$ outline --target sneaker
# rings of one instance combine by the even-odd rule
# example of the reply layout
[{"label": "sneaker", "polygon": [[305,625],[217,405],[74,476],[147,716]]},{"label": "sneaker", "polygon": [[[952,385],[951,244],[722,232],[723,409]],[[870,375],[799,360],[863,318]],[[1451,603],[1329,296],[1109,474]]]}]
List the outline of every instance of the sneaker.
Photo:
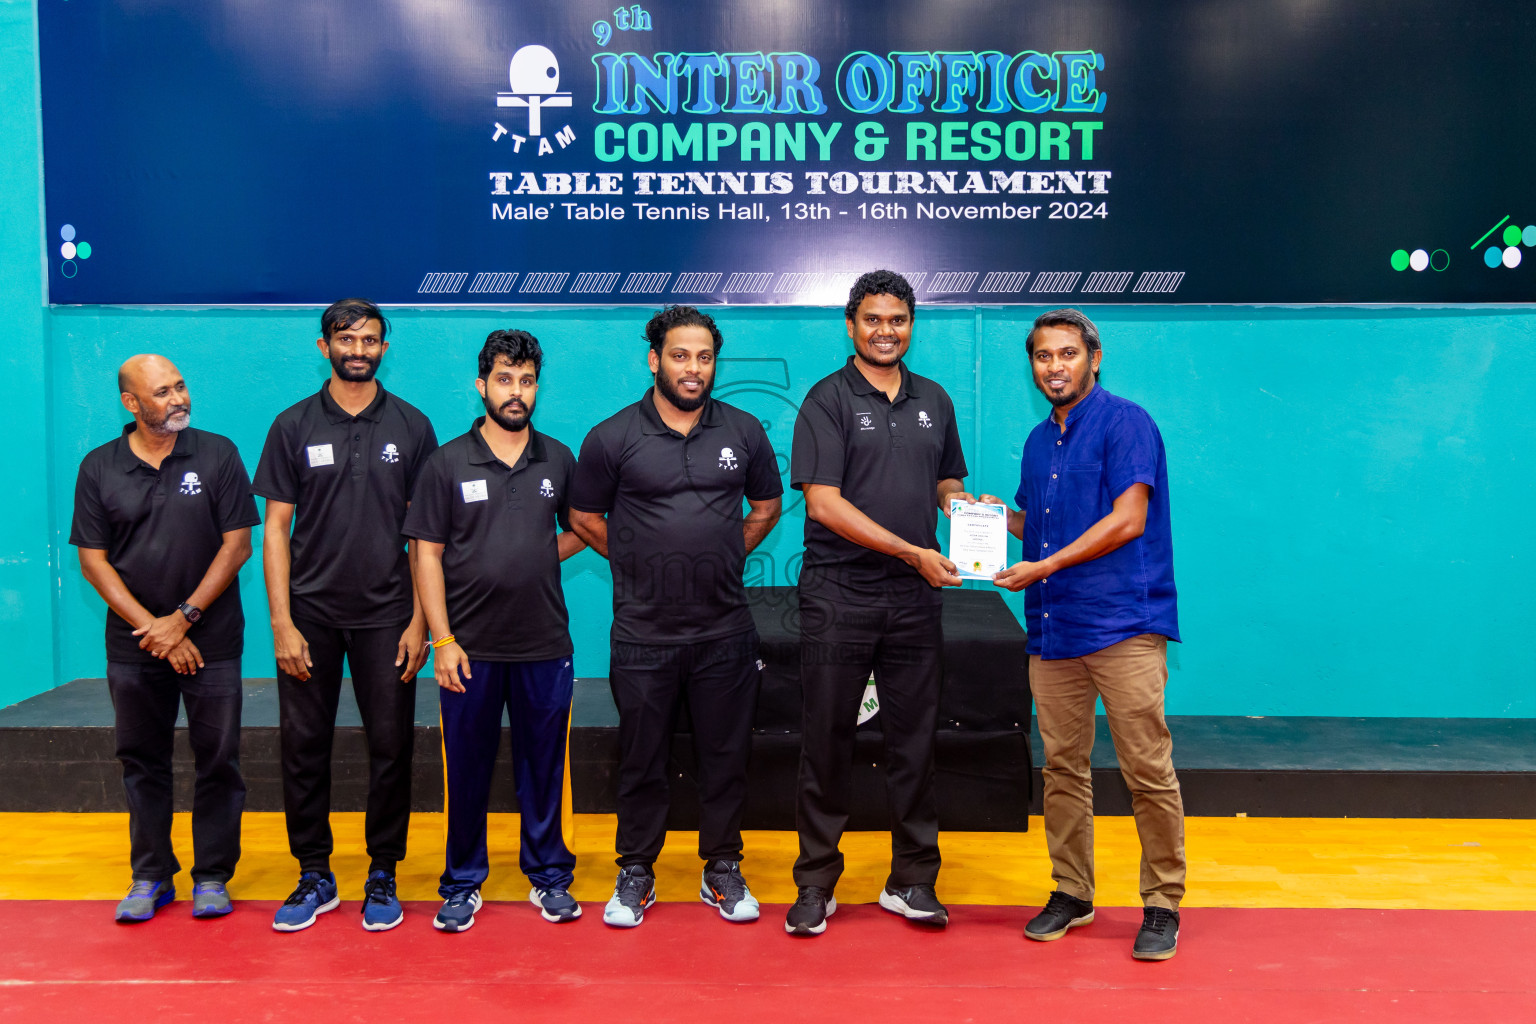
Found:
[{"label": "sneaker", "polygon": [[219,917],[229,914],[233,908],[224,884],[216,881],[195,883],[192,893],[192,917],[197,918],[210,918]]},{"label": "sneaker", "polygon": [[656,899],[654,877],[646,867],[641,865],[632,865],[620,869],[613,895],[607,903],[604,912],[604,923],[617,927],[636,927],[642,922],[645,909],[654,903]]},{"label": "sneaker", "polygon": [[433,921],[434,928],[446,932],[459,932],[468,930],[474,923],[474,915],[482,905],[482,899],[478,890],[472,890],[466,893],[458,893],[446,899]]},{"label": "sneaker", "polygon": [[706,864],[702,873],[700,895],[701,901],[716,907],[723,918],[733,922],[745,922],[757,920],[760,910],[758,900],[752,895],[745,882],[738,862],[716,860]]},{"label": "sneaker", "polygon": [[334,877],[330,872],[323,873],[310,871],[302,873],[297,887],[275,914],[273,924],[273,930],[285,932],[299,931],[310,927],[318,914],[334,910],[340,902]]},{"label": "sneaker", "polygon": [[119,904],[115,913],[115,921],[122,923],[136,923],[151,920],[158,909],[175,899],[174,883],[167,879],[162,881],[134,880],[127,895]]},{"label": "sneaker", "polygon": [[786,932],[793,935],[819,935],[826,930],[826,921],[837,909],[836,900],[828,890],[818,886],[800,886],[796,902],[788,910],[785,923]]},{"label": "sneaker", "polygon": [[580,905],[572,895],[563,887],[552,887],[544,890],[534,885],[530,892],[529,901],[539,909],[542,917],[547,921],[555,923],[563,923],[575,920],[581,916],[582,910]]},{"label": "sneaker", "polygon": [[1139,960],[1167,960],[1176,954],[1180,914],[1164,907],[1144,907],[1143,923],[1134,941],[1132,957]]},{"label": "sneaker", "polygon": [[1078,899],[1058,889],[1052,892],[1043,910],[1029,921],[1024,930],[1025,937],[1036,941],[1053,941],[1062,937],[1071,928],[1089,924],[1094,920],[1094,910],[1091,902]]},{"label": "sneaker", "polygon": [[375,931],[390,930],[403,922],[403,910],[396,893],[396,881],[393,873],[379,869],[371,871],[364,886],[364,898],[361,910],[364,930]]},{"label": "sneaker", "polygon": [[919,885],[901,888],[888,884],[879,896],[879,903],[881,907],[915,922],[939,928],[947,927],[947,908],[937,899],[933,885]]}]

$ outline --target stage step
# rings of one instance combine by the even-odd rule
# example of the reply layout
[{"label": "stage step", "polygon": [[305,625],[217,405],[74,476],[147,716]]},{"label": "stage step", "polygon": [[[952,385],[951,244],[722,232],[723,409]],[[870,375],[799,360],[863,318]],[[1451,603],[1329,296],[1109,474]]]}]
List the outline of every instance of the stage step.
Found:
[{"label": "stage step", "polygon": [[[1330,817],[1536,817],[1536,721],[1528,719],[1280,718],[1176,716],[1169,719],[1187,814]],[[104,680],[80,679],[0,711],[0,811],[123,811],[120,769],[114,755],[112,709]],[[1007,831],[1027,828],[1027,812],[1039,813],[1041,747],[1036,733],[1027,747],[1021,731],[939,731],[939,800],[943,827],[948,830]],[[577,679],[571,740],[573,798],[577,813],[613,813],[618,718],[604,678]],[[252,810],[281,810],[275,681],[246,681],[241,758]],[[745,824],[751,828],[792,828],[798,734],[786,730],[755,733],[751,796]],[[350,688],[342,696],[335,747],[333,808],[363,810],[367,777],[364,739]],[[442,776],[436,690],[426,679],[419,686],[413,805],[418,811],[442,809]],[[880,732],[868,726],[860,732],[852,829],[880,829],[885,821]],[[1100,813],[1129,814],[1131,808],[1103,718],[1099,720],[1094,758],[1095,806]],[[697,821],[687,736],[680,733],[674,751],[674,804],[670,828],[693,829]],[[190,806],[192,772],[184,730],[177,737],[177,800],[181,810]],[[493,793],[493,810],[517,809],[504,745]]]}]

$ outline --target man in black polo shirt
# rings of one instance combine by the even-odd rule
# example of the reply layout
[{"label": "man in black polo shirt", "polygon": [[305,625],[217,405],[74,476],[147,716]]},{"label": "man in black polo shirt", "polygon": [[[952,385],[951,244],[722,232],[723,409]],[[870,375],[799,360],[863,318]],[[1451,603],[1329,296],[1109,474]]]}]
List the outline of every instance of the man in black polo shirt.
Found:
[{"label": "man in black polo shirt", "polygon": [[405,854],[409,816],[416,671],[425,659],[425,623],[416,600],[402,527],[412,489],[425,458],[437,447],[433,429],[424,414],[383,389],[374,376],[387,346],[387,322],[372,302],[351,298],[333,304],[322,314],[318,347],[333,371],[317,393],[282,412],[271,427],[255,477],[254,491],[267,499],[263,562],[277,659],[284,800],[290,848],[301,867],[300,883],[274,917],[276,931],[298,931],[340,903],[329,864],[333,841],[329,823],[332,743],[345,657],[369,747],[370,773],[365,830],[370,866],[362,911],[366,930],[386,930],[404,920],[393,880],[396,864]]},{"label": "man in black polo shirt", "polygon": [[837,906],[832,893],[844,867],[838,844],[848,819],[852,759],[859,702],[872,672],[879,696],[892,827],[892,865],[880,905],[909,919],[943,928],[948,914],[933,890],[940,864],[937,811],[933,792],[935,727],[941,679],[941,587],[961,584],[952,563],[937,550],[937,513],[967,474],[951,400],[939,384],[910,372],[901,360],[911,343],[915,299],[908,281],[891,271],[873,271],[854,283],[844,314],[855,352],[844,367],[813,386],[802,403],[794,432],[790,482],[806,495],[805,556],[799,584],[803,704],[802,749],[797,810],[800,851],[793,873],[800,892],[785,921],[790,934],[820,934]]},{"label": "man in black polo shirt", "polygon": [[259,520],[246,472],[234,445],[222,436],[189,428],[190,400],[184,379],[170,361],[152,354],[130,358],[118,372],[122,402],[135,418],[118,439],[89,452],[79,468],[70,543],[78,547],[82,573],[110,607],[106,618],[107,678],[115,713],[117,747],[130,815],[132,887],[115,914],[119,922],[145,921],[175,897],[173,877],[180,869],[171,844],[173,738],[179,700],[185,702],[196,773],[193,807],[193,917],[218,917],[232,910],[225,887],[240,856],[240,825],[246,790],[237,762],[242,698],[240,665],[244,623],[236,573],[251,553],[250,530]]},{"label": "man in black polo shirt", "polygon": [[521,819],[520,866],[532,883],[530,899],[546,920],[558,923],[578,919],[582,909],[569,892],[576,859],[562,839],[562,799],[567,729],[573,690],[572,646],[560,578],[560,563],[586,546],[568,525],[568,493],[576,462],[568,447],[531,427],[543,357],[538,340],[524,330],[491,332],[480,353],[476,385],[486,410],[467,433],[443,445],[425,462],[403,530],[416,543],[419,596],[434,639],[434,669],[440,692],[448,826],[446,860],[439,891],[445,902],[433,922],[440,931],[467,931],[481,903],[480,887],[488,876],[487,812],[504,706],[510,722],[512,758]]},{"label": "man in black polo shirt", "polygon": [[[610,683],[620,716],[617,849],[620,874],[603,918],[610,926],[635,927],[655,897],[653,864],[664,843],[669,802],[666,766],[680,697],[686,697],[693,731],[700,803],[701,898],[732,922],[756,920],[759,907],[740,874],[742,817],[752,725],[760,679],[757,638],[741,578],[746,555],[767,535],[780,515],[782,486],[766,432],[755,416],[710,398],[721,335],[712,318],[692,307],[676,306],[657,313],[645,327],[655,385],[642,399],[594,427],[583,443],[571,498],[573,526],[588,544],[611,560],[614,588]],[[752,510],[742,518],[744,496]]]}]

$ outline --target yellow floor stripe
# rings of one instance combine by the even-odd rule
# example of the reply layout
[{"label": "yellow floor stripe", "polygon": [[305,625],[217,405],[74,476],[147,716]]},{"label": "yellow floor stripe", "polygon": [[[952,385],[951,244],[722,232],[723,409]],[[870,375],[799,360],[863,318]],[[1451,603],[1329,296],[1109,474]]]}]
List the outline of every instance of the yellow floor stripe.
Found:
[{"label": "yellow floor stripe", "polygon": [[[1536,910],[1536,821],[1495,820],[1190,818],[1187,825],[1190,907],[1455,909]],[[129,884],[126,814],[0,814],[0,899],[117,899]],[[1038,818],[1027,833],[945,833],[940,841],[945,860],[938,895],[951,904],[1040,904],[1052,887]],[[237,899],[282,899],[297,879],[280,813],[247,813],[244,818],[243,857],[230,889]],[[1109,906],[1137,905],[1136,879],[1139,849],[1130,817],[1097,818],[1098,904]],[[748,832],[744,873],[762,902],[788,903],[796,894],[790,876],[797,840],[792,832]],[[604,900],[612,892],[614,817],[578,814],[575,896],[585,901]],[[434,899],[443,856],[443,815],[419,812],[412,817],[409,855],[398,871],[403,899]],[[843,845],[849,866],[837,892],[843,902],[872,901],[881,889],[888,867],[889,837],[883,833],[849,833]],[[483,894],[490,900],[524,900],[529,885],[517,870],[518,816],[493,813],[489,830],[491,875]],[[700,870],[694,833],[674,832],[657,866],[659,897],[664,900],[695,900]],[[346,899],[359,898],[367,867],[360,812],[332,815],[338,853],[332,861]],[[192,859],[189,815],[177,814],[173,838],[184,866]],[[190,890],[185,872],[177,879],[180,890]]]}]

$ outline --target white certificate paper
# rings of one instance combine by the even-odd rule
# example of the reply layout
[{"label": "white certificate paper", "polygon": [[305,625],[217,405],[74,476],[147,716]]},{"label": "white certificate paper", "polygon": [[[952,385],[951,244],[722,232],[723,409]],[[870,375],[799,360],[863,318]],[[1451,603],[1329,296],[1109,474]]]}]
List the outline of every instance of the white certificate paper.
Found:
[{"label": "white certificate paper", "polygon": [[992,576],[1007,567],[1007,508],[1001,504],[968,503],[961,499],[952,499],[950,513],[950,560],[956,565],[956,574],[963,578],[991,580]]}]

